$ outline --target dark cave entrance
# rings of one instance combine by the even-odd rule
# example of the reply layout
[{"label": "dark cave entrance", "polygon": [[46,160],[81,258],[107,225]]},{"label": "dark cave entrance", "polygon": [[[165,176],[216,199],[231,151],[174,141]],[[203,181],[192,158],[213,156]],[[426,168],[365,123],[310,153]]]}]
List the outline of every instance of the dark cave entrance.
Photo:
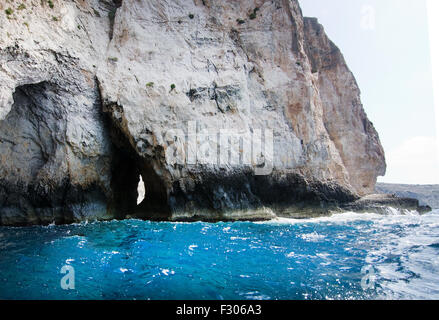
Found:
[{"label": "dark cave entrance", "polygon": [[138,161],[133,153],[126,147],[122,145],[114,144],[113,147],[114,148],[113,152],[111,170],[111,177],[112,203],[110,204],[111,210],[116,218],[121,219],[125,218],[127,215],[131,215],[136,211],[137,205],[137,193],[138,181],[140,173],[140,170],[138,166]]},{"label": "dark cave entrance", "polygon": [[137,207],[135,215],[139,218],[154,220],[167,220],[171,215],[168,199],[168,193],[163,181],[155,172],[150,164],[143,161],[140,172],[144,183],[145,191],[145,196],[142,202]]},{"label": "dark cave entrance", "polygon": [[[110,204],[110,210],[116,218],[123,219],[128,217],[152,220],[167,220],[170,216],[170,212],[168,202],[167,190],[161,178],[156,174],[149,161],[139,156],[132,146],[129,140],[125,135],[107,114],[109,130],[113,146],[111,190],[112,188],[112,200]],[[138,186],[142,179],[144,186],[144,199],[138,204]]]}]

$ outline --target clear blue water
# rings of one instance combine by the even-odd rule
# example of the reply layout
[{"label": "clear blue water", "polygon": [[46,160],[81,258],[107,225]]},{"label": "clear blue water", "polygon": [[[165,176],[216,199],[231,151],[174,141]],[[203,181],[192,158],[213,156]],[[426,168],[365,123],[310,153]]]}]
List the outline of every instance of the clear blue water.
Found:
[{"label": "clear blue water", "polygon": [[[64,226],[14,228],[0,227],[0,299],[389,299],[439,299],[439,210],[426,215],[383,215],[347,213],[331,217],[298,221],[284,219],[262,223],[162,223],[134,220],[88,223]],[[75,269],[75,290],[63,290],[60,285],[61,269],[66,264]],[[373,273],[366,274],[365,268]]]}]

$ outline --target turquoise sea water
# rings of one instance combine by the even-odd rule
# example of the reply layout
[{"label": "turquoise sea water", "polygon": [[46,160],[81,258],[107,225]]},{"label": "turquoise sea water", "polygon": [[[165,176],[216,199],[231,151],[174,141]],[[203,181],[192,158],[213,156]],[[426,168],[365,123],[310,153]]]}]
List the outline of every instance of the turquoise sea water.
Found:
[{"label": "turquoise sea water", "polygon": [[[391,214],[386,216],[348,213],[326,218],[303,220],[279,220],[261,223],[162,223],[134,220],[85,223],[76,225],[16,228],[0,227],[0,299],[386,299],[390,298],[421,299],[439,299],[439,210],[422,216],[415,214],[405,215]],[[62,277],[61,268],[66,265],[73,266],[75,273],[75,290],[62,290],[60,283]]]}]

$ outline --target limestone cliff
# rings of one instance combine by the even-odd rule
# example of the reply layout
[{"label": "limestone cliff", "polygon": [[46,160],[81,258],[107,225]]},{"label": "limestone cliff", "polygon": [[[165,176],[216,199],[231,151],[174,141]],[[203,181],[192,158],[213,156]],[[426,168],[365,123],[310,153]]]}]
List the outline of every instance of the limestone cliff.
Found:
[{"label": "limestone cliff", "polygon": [[[131,216],[151,219],[208,220],[263,219],[279,215],[291,216],[316,214],[352,201],[373,191],[377,176],[385,173],[384,155],[377,133],[367,118],[360,101],[360,91],[339,50],[327,37],[315,19],[303,18],[298,0],[268,0],[224,1],[201,0],[47,1],[33,0],[20,3],[0,1],[0,152],[0,224],[10,225],[120,218]],[[140,206],[136,205],[138,175],[145,181],[146,195]]]}]

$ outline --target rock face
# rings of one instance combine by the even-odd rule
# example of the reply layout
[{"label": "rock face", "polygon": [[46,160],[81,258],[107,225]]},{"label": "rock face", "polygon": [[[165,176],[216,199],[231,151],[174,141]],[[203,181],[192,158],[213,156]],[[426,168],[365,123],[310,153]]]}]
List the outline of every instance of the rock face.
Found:
[{"label": "rock face", "polygon": [[[0,18],[0,120],[0,224],[9,225],[121,218],[132,216],[150,219],[205,220],[254,220],[271,218],[275,215],[294,216],[298,212],[308,215],[324,212],[373,192],[377,176],[385,173],[384,155],[377,133],[367,118],[360,101],[359,89],[339,50],[327,37],[317,20],[303,17],[297,0],[264,0],[231,1],[193,0],[53,1],[53,8],[46,2],[26,0],[26,8],[2,2]],[[137,206],[137,185],[140,174],[145,184],[145,199]]]},{"label": "rock face", "polygon": [[385,214],[394,212],[396,208],[399,212],[406,213],[409,211],[416,211],[421,214],[426,213],[432,211],[431,207],[427,205],[420,205],[419,200],[412,198],[407,198],[397,197],[396,195],[388,194],[372,194],[363,197],[355,201],[350,203],[344,204],[340,207],[344,210],[362,213],[367,212],[373,212],[381,214]]},{"label": "rock face", "polygon": [[326,36],[322,27],[315,18],[304,18],[305,26],[306,50],[313,72],[318,74],[318,88],[322,102],[324,122],[326,128],[341,157],[344,166],[348,172],[350,183],[359,194],[364,195],[374,192],[377,175],[384,176],[386,169],[384,158],[384,152],[377,133],[372,124],[367,118],[360,100],[360,91],[353,75],[348,68],[340,51]]},{"label": "rock face", "polygon": [[[111,178],[113,155],[109,132],[105,125],[96,78],[96,68],[108,43],[109,26],[108,18],[97,18],[90,7],[82,5],[83,1],[73,2],[54,1],[54,8],[50,8],[47,2],[25,1],[25,8],[20,9],[18,5],[2,1],[0,19],[1,36],[0,43],[0,116],[0,220],[3,225],[42,224],[54,222],[59,223],[113,217],[109,205],[112,199]],[[106,14],[107,6],[103,3],[94,2],[95,8]],[[5,10],[11,7],[13,13],[7,16]]]},{"label": "rock face", "polygon": [[399,197],[412,198],[419,200],[420,204],[425,206],[429,206],[435,209],[439,209],[439,185],[419,185],[397,184],[378,183],[376,186],[376,192],[379,193],[390,194],[394,194]]}]

